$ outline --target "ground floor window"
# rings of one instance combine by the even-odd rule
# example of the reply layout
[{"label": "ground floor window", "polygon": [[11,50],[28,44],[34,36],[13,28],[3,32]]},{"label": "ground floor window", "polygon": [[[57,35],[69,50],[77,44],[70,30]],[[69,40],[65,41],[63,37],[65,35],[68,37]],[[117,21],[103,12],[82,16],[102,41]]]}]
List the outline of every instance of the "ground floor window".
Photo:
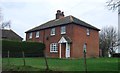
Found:
[{"label": "ground floor window", "polygon": [[50,46],[50,52],[58,52],[58,44],[56,43],[51,43]]}]

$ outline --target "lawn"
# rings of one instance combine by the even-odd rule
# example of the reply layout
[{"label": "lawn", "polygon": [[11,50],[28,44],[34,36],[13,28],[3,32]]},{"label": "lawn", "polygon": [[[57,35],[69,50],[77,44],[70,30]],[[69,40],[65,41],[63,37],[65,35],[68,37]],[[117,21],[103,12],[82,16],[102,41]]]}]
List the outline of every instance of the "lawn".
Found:
[{"label": "lawn", "polygon": [[[47,61],[48,61],[49,69],[55,71],[82,71],[86,70],[84,68],[84,59],[56,59],[48,58]],[[120,64],[120,62],[117,60],[120,60],[119,58],[88,58],[87,61],[87,70],[90,71],[116,71],[120,70],[118,68],[118,64]],[[38,71],[42,70],[43,72],[46,68],[45,62],[44,58],[27,58],[25,59],[26,63],[26,65],[27,67],[31,67],[33,68],[28,68],[29,69],[22,68],[25,70]],[[23,64],[23,59],[21,58],[11,58],[9,59],[10,63],[10,68],[8,64],[7,66],[8,60],[7,58],[4,58],[2,59],[3,63],[3,70],[6,70],[15,66],[15,68],[17,67],[18,66],[24,67]],[[14,71],[15,70],[17,69],[14,69]]]}]

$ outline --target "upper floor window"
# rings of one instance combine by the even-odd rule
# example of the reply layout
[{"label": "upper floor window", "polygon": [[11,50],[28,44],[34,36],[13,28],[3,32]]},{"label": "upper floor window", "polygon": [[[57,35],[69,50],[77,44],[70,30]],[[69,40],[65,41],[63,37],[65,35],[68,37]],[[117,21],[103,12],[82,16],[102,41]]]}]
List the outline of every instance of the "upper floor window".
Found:
[{"label": "upper floor window", "polygon": [[90,30],[89,29],[86,30],[87,32],[88,37],[90,34]]},{"label": "upper floor window", "polygon": [[65,34],[66,32],[66,28],[67,27],[63,26],[61,28],[61,34]]},{"label": "upper floor window", "polygon": [[52,28],[51,31],[51,35],[55,35],[55,28]]},{"label": "upper floor window", "polygon": [[39,32],[38,30],[36,33],[36,38],[38,38],[40,33]]},{"label": "upper floor window", "polygon": [[31,40],[32,36],[32,33],[33,32],[29,33],[29,37]]},{"label": "upper floor window", "polygon": [[51,43],[50,46],[50,52],[58,52],[58,47],[57,43]]}]

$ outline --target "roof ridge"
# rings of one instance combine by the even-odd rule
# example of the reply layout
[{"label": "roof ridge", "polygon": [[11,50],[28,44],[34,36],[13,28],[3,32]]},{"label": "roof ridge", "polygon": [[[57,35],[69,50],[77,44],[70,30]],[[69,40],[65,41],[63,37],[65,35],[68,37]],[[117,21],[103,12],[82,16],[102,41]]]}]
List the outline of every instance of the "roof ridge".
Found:
[{"label": "roof ridge", "polygon": [[35,27],[34,28],[27,31],[25,33],[33,31],[36,31],[42,29],[53,27],[65,24],[71,23],[80,24],[82,26],[88,27],[94,29],[99,30],[99,29],[85,22],[84,21],[77,18],[71,15],[65,17],[64,18],[58,19],[56,19],[48,21],[47,22]]},{"label": "roof ridge", "polygon": [[0,29],[0,30],[4,30],[9,31],[13,29]]}]

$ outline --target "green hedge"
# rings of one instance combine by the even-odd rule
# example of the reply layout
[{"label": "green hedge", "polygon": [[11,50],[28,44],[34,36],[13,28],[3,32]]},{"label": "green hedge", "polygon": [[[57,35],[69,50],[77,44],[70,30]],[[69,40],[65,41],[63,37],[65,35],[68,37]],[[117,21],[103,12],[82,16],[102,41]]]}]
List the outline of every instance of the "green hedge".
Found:
[{"label": "green hedge", "polygon": [[24,42],[26,41],[22,42],[14,41],[2,40],[2,53],[3,57],[7,57],[7,53],[9,50],[10,54],[10,57],[22,57],[22,51],[26,52],[25,53],[25,56],[29,57],[40,56],[44,56],[44,52],[45,46],[43,43],[35,42]]}]

